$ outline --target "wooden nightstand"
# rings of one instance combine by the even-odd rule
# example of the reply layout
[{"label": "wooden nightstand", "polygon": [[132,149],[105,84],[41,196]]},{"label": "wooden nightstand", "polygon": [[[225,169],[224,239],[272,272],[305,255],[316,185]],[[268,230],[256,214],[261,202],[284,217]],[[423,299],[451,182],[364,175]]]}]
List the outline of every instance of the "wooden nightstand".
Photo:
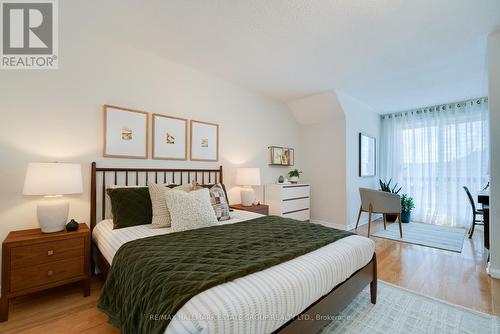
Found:
[{"label": "wooden nightstand", "polygon": [[233,209],[247,211],[258,213],[264,215],[269,215],[269,206],[267,205],[261,204],[249,206],[244,206],[240,204],[236,204],[234,205],[230,205],[230,208]]},{"label": "wooden nightstand", "polygon": [[6,321],[8,318],[9,300],[15,297],[78,281],[82,282],[83,293],[85,297],[90,295],[90,231],[86,224],[80,224],[78,230],[73,232],[62,231],[48,234],[42,233],[40,229],[34,229],[10,232],[4,241],[2,247],[2,290],[0,306],[0,321]]}]

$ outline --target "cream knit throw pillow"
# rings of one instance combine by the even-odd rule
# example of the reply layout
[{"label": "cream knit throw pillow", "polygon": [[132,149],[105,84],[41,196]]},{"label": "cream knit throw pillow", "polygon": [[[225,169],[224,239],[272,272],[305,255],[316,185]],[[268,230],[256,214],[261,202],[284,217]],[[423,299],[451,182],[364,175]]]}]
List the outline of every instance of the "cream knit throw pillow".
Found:
[{"label": "cream knit throw pillow", "polygon": [[218,221],[212,206],[208,188],[189,192],[178,190],[172,190],[165,193],[166,203],[171,216],[171,226],[173,231],[176,232],[211,226],[215,226]]}]

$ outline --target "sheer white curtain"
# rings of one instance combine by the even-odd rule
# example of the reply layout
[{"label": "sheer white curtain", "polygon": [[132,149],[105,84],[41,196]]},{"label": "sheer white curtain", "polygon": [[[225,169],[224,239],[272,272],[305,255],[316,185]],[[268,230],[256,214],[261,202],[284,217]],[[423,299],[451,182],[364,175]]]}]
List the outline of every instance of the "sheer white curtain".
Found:
[{"label": "sheer white curtain", "polygon": [[382,116],[381,157],[381,177],[399,183],[403,188],[401,193],[406,193],[414,198],[416,206],[412,213],[412,220],[433,224],[463,227],[471,225],[471,210],[462,186],[467,186],[473,194],[484,187],[488,181],[489,145],[488,102],[486,97],[463,102],[437,106]]}]

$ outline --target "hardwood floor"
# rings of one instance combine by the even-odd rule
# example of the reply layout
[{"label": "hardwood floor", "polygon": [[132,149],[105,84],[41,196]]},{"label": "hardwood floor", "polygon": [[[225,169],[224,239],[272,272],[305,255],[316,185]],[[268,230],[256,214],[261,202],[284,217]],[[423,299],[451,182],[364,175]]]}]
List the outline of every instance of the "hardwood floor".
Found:
[{"label": "hardwood floor", "polygon": [[[486,255],[483,249],[483,230],[477,230],[472,240],[466,239],[462,254],[372,237],[376,244],[379,279],[398,285],[423,294],[480,311],[500,316],[500,281],[491,278],[485,273]],[[90,333],[117,334],[118,330],[107,323],[107,316],[98,310],[96,306],[102,284],[99,279],[93,278],[90,297],[82,297],[81,288],[78,284],[66,286],[12,300],[8,321],[0,324],[0,333],[31,333],[35,334],[46,333]],[[376,222],[372,226],[372,233],[383,227],[382,223]],[[356,233],[366,235],[367,226],[361,226]]]},{"label": "hardwood floor", "polygon": [[9,315],[9,320],[0,324],[0,333],[8,334],[12,333],[41,334],[47,333],[56,334],[85,333],[92,334],[116,334],[120,332],[113,326],[107,323],[107,317],[104,313],[100,312],[96,306],[103,283],[99,278],[93,278],[91,286],[91,296],[84,298],[81,291],[81,286],[78,284],[69,285],[18,298],[12,300]]},{"label": "hardwood floor", "polygon": [[[378,278],[422,294],[487,313],[500,316],[500,280],[491,278],[486,272],[487,252],[483,247],[483,229],[478,227],[475,232],[472,239],[465,238],[462,253],[447,251],[374,237],[370,238],[375,241],[378,264]],[[372,226],[371,234],[383,228],[382,221],[376,221]],[[357,234],[367,236],[367,224],[358,228]]]}]

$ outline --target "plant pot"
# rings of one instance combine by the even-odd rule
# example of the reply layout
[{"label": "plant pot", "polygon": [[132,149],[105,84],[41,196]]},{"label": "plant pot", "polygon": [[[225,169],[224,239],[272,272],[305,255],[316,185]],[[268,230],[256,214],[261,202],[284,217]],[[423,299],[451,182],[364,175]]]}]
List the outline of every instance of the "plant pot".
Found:
[{"label": "plant pot", "polygon": [[410,223],[411,219],[411,212],[402,212],[401,215],[401,219],[402,223]]},{"label": "plant pot", "polygon": [[397,216],[395,215],[391,215],[387,214],[386,217],[386,221],[390,223],[392,223],[396,221],[397,220]]},{"label": "plant pot", "polygon": [[289,181],[292,183],[296,184],[297,182],[298,184],[299,178],[300,177],[292,176],[294,177],[290,177]]}]

